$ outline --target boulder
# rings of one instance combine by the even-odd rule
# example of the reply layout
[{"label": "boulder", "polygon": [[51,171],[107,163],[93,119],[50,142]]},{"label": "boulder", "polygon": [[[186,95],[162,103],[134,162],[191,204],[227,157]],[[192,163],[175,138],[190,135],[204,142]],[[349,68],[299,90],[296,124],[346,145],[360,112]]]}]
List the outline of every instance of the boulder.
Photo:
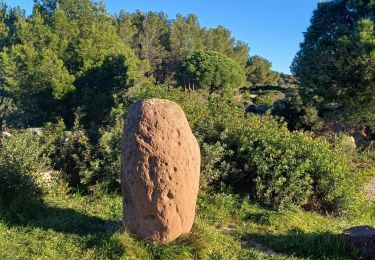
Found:
[{"label": "boulder", "polygon": [[200,174],[200,151],[198,143],[192,132],[184,113],[177,104],[167,100],[154,99],[137,102],[128,111],[122,143],[121,172],[124,209],[124,226],[139,238],[164,243],[172,241],[182,235],[190,232],[194,221]]},{"label": "boulder", "polygon": [[359,226],[355,227],[352,227],[343,231],[343,236],[346,242],[349,246],[355,250],[360,252],[363,256],[369,259],[375,259],[375,229],[369,226]]}]

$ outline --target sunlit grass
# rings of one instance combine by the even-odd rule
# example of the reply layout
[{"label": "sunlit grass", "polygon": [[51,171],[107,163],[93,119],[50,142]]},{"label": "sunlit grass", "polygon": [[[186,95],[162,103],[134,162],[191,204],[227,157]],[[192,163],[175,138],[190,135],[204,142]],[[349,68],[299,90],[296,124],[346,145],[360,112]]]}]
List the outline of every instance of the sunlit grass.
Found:
[{"label": "sunlit grass", "polygon": [[121,196],[100,194],[95,196],[65,195],[56,193],[47,195],[45,206],[37,207],[14,218],[6,218],[0,222],[0,259],[266,259],[270,257],[260,249],[252,248],[254,242],[274,251],[273,259],[305,259],[309,258],[342,259],[352,259],[358,257],[348,252],[338,235],[344,229],[350,226],[364,224],[375,225],[375,217],[370,211],[353,220],[323,216],[316,213],[309,213],[294,209],[278,212],[266,210],[254,204],[249,203],[247,199],[232,195],[223,194],[209,195],[201,192],[198,204],[198,212],[192,232],[167,245],[159,245],[155,243],[140,241],[122,229],[121,221],[122,213]]}]

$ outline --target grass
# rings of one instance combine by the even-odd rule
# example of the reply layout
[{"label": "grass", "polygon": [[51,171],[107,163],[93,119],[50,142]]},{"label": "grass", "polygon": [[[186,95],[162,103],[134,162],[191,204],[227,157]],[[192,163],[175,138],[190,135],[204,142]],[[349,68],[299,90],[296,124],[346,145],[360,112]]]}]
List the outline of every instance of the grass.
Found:
[{"label": "grass", "polygon": [[327,217],[294,209],[278,212],[266,210],[254,204],[248,203],[248,200],[234,195],[222,194],[200,194],[196,220],[191,234],[187,235],[168,245],[162,245],[138,240],[122,229],[121,221],[122,213],[122,204],[120,196],[99,194],[90,196],[76,195],[66,195],[57,193],[47,195],[43,204],[13,218],[4,218],[0,222],[0,259],[266,259],[270,258],[262,248],[251,247],[260,244],[275,251],[271,259],[355,259],[359,257],[347,250],[339,237],[339,233],[345,228],[355,225],[375,225],[375,215],[373,211],[353,219]]}]

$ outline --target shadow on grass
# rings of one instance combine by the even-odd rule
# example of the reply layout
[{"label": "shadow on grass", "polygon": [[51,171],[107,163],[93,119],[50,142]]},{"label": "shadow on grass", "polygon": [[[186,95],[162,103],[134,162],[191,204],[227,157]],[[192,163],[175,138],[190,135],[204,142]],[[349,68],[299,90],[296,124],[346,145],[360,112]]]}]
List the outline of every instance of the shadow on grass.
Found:
[{"label": "shadow on grass", "polygon": [[88,249],[95,248],[96,250],[105,252],[106,259],[117,259],[123,254],[123,250],[121,246],[116,240],[112,239],[112,235],[122,229],[121,221],[105,220],[95,216],[91,216],[77,211],[73,209],[65,208],[52,207],[42,204],[34,204],[27,207],[23,207],[24,209],[15,213],[1,214],[0,219],[9,227],[16,227],[36,229],[41,229],[47,231],[45,232],[53,231],[61,233],[65,235],[74,235],[79,236],[78,242],[83,248]]},{"label": "shadow on grass", "polygon": [[66,208],[50,207],[43,204],[36,204],[24,209],[15,213],[7,214],[1,216],[8,227],[18,226],[40,228],[46,230],[51,230],[64,233],[80,235],[108,234],[112,234],[121,228],[121,222],[119,221],[105,220],[95,216],[91,216],[77,211],[73,209]]},{"label": "shadow on grass", "polygon": [[269,234],[249,233],[243,236],[241,240],[248,242],[248,244],[254,243],[258,243],[266,247],[271,249],[276,253],[290,256],[313,259],[361,259],[357,252],[353,252],[349,250],[340,236],[329,232],[306,233],[298,229],[294,229],[284,234]]}]

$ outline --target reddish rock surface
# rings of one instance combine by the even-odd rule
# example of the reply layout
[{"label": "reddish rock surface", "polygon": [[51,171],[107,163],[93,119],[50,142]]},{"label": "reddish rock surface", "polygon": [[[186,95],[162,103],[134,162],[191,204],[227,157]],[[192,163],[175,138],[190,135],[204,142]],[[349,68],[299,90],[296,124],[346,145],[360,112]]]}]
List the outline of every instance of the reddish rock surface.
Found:
[{"label": "reddish rock surface", "polygon": [[167,100],[151,99],[135,103],[128,112],[122,143],[122,188],[124,196],[124,221],[125,227],[139,238],[164,243],[168,243],[183,234],[189,233],[193,224],[200,177],[200,150],[196,139],[193,134],[182,109],[176,104]]},{"label": "reddish rock surface", "polygon": [[369,259],[375,259],[375,229],[369,226],[357,226],[359,227],[354,227],[344,230],[343,235],[345,240],[349,246],[356,250],[357,250],[362,253],[363,256]]}]

